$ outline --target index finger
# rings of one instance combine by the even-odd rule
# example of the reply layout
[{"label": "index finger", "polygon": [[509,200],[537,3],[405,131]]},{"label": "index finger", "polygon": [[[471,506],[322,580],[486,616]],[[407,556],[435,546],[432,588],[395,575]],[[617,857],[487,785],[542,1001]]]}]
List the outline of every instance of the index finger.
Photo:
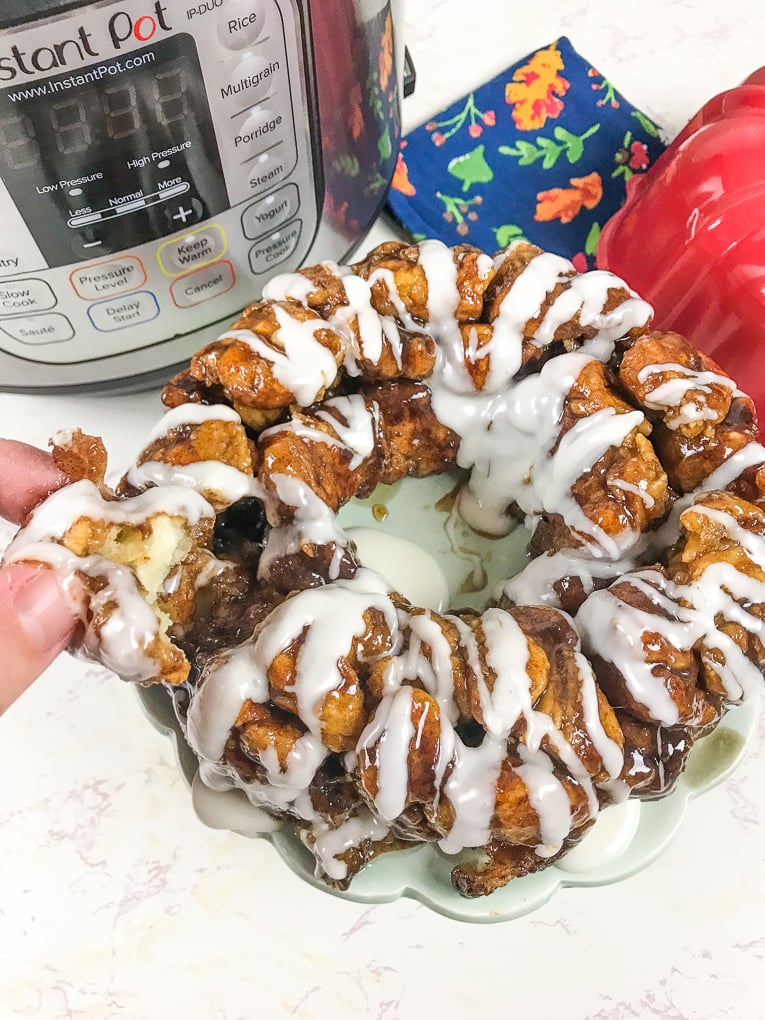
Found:
[{"label": "index finger", "polygon": [[13,440],[0,439],[0,515],[15,524],[20,524],[31,510],[52,492],[66,483],[68,479],[55,464],[50,454],[33,446]]}]

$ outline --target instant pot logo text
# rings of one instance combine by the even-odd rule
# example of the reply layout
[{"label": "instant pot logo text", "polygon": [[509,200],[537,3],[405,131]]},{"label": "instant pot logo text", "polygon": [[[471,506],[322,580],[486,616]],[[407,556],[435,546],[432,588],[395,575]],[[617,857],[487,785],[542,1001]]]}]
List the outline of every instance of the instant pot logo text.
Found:
[{"label": "instant pot logo text", "polygon": [[0,54],[0,81],[15,81],[20,75],[32,76],[54,70],[80,66],[88,62],[89,58],[103,56],[105,47],[107,51],[118,52],[127,44],[149,42],[161,32],[170,32],[172,28],[167,19],[167,8],[160,0],[156,0],[150,12],[134,17],[122,10],[112,14],[105,26],[105,38],[101,43],[95,44],[93,33],[81,25],[68,38],[32,49],[24,49],[15,44],[7,51]]}]

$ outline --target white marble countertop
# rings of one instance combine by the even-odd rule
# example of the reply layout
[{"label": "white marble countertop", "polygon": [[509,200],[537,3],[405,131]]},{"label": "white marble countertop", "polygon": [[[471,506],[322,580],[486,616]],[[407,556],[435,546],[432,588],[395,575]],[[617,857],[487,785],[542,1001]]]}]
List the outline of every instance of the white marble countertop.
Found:
[{"label": "white marble countertop", "polygon": [[[583,1020],[764,1018],[762,980],[765,962],[765,724],[747,760],[728,781],[692,804],[679,834],[663,855],[644,871],[614,886],[559,891],[547,905],[525,918],[496,925],[470,925],[446,919],[408,899],[371,907],[342,901],[310,888],[289,872],[267,843],[203,828],[196,819],[169,742],[146,724],[133,691],[98,670],[61,658],[0,723],[0,1018],[153,1020],[239,1018],[377,1018],[534,1016]],[[417,92],[406,103],[406,126],[414,126],[527,52],[563,34],[634,102],[672,133],[711,95],[735,84],[764,61],[759,0],[645,0],[627,5],[601,0],[557,2],[409,0],[407,41],[418,69]],[[160,411],[156,393],[109,399],[0,394],[0,433],[44,445],[55,428],[76,426],[105,435],[115,465],[127,459]],[[369,241],[386,237],[390,228],[380,223]]]}]

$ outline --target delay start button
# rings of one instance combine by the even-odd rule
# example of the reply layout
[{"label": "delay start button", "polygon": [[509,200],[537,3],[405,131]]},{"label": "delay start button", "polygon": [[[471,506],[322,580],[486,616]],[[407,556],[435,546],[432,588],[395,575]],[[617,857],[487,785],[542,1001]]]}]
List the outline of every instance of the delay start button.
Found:
[{"label": "delay start button", "polygon": [[113,331],[141,324],[156,318],[159,314],[159,306],[155,295],[149,291],[138,291],[120,298],[110,299],[92,304],[87,310],[89,318],[96,329],[103,332]]},{"label": "delay start button", "polygon": [[181,308],[191,307],[225,293],[233,287],[235,282],[235,274],[233,266],[229,261],[224,260],[186,274],[174,280],[170,288],[171,296],[175,305]]},{"label": "delay start button", "polygon": [[253,274],[259,275],[269,271],[274,267],[291,256],[297,248],[302,230],[302,223],[301,219],[296,219],[283,228],[274,232],[258,241],[250,250],[249,255],[250,266]]},{"label": "delay start button", "polygon": [[177,276],[216,260],[224,254],[227,246],[225,234],[219,225],[209,224],[203,228],[163,243],[158,250],[157,256],[162,272],[169,276]]}]

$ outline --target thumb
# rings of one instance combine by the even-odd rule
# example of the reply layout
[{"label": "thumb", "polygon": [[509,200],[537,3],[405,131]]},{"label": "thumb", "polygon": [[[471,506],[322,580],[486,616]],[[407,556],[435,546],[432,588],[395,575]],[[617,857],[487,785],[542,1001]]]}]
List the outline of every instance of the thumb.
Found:
[{"label": "thumb", "polygon": [[45,566],[26,563],[12,563],[0,569],[0,715],[25,690],[68,644],[78,622],[78,616],[72,603],[61,588],[54,572]]}]

